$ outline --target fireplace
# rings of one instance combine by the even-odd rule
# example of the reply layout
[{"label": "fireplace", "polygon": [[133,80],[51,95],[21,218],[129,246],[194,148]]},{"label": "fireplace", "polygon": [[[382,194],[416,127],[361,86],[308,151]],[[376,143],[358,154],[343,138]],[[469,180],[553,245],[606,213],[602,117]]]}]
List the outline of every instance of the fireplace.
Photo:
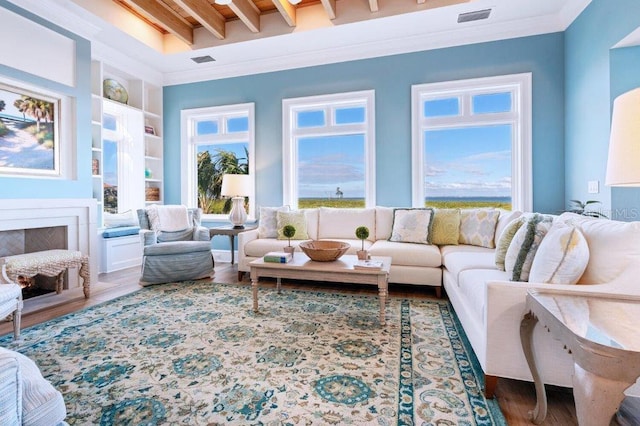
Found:
[{"label": "fireplace", "polygon": [[[76,250],[88,255],[92,282],[97,282],[98,260],[96,203],[94,199],[13,199],[0,201],[0,265],[6,256],[21,254],[53,249],[63,249]],[[27,288],[46,290],[55,290],[55,278],[36,275],[35,283],[25,282],[21,283]],[[77,273],[66,273],[63,289],[72,289],[82,285]]]}]

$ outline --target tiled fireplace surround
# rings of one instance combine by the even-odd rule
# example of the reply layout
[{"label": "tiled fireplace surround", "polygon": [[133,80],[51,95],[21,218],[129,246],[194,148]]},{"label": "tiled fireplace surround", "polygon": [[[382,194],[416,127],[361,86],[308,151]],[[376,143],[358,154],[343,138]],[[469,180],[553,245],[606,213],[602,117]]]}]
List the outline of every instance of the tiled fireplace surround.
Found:
[{"label": "tiled fireplace surround", "polygon": [[[65,248],[71,250],[77,250],[89,256],[91,272],[91,282],[96,284],[98,272],[97,215],[95,199],[2,199],[0,203],[0,265],[3,257],[7,256],[44,250]],[[75,288],[82,285],[76,273],[69,273],[68,288]]]}]

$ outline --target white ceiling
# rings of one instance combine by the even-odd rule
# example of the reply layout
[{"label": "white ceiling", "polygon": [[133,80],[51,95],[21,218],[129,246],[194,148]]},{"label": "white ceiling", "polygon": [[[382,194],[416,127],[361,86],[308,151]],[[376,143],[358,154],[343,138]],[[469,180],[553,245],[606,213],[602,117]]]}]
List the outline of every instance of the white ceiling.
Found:
[{"label": "white ceiling", "polygon": [[[78,3],[97,0],[9,0],[17,5],[92,41],[92,55],[119,66],[145,73],[145,78],[167,85],[222,78],[316,65],[481,42],[562,31],[578,16],[591,0],[473,0],[466,3],[335,26],[298,31],[288,34],[168,54],[157,51],[83,8]],[[458,14],[487,8],[493,9],[488,20],[457,24]],[[210,55],[217,60],[211,63],[196,64],[189,58],[202,55]],[[385,2],[380,1],[381,9]]]}]

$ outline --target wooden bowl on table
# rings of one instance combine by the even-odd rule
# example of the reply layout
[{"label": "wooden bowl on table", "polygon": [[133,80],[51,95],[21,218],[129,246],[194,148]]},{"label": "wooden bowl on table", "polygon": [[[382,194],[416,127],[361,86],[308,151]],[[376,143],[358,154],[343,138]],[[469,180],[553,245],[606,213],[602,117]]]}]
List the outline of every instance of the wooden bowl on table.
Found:
[{"label": "wooden bowl on table", "polygon": [[347,251],[351,246],[347,243],[338,241],[320,240],[313,240],[311,241],[306,241],[299,244],[299,246],[304,253],[312,260],[322,262],[334,261],[338,259],[347,252]]}]

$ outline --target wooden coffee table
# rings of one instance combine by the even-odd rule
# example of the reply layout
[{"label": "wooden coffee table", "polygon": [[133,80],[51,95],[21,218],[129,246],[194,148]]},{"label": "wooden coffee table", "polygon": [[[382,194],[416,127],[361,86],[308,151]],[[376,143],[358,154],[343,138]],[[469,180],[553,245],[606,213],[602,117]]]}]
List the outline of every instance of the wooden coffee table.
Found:
[{"label": "wooden coffee table", "polygon": [[269,263],[260,258],[249,263],[253,297],[253,311],[258,313],[258,283],[260,277],[268,277],[277,278],[277,289],[280,293],[281,278],[305,280],[376,285],[378,289],[380,312],[379,317],[381,325],[385,326],[385,308],[388,291],[388,278],[391,261],[391,257],[375,256],[371,260],[383,261],[382,269],[354,269],[353,265],[357,262],[357,257],[353,255],[345,255],[333,262],[318,262],[310,260],[304,253],[296,252],[292,261],[285,263]]}]

